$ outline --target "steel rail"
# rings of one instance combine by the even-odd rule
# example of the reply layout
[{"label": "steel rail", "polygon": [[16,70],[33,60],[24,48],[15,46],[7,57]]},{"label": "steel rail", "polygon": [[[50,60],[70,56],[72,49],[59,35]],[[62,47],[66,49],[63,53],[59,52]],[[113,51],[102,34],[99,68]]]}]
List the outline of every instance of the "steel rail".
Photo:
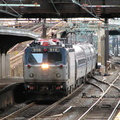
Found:
[{"label": "steel rail", "polygon": [[114,80],[110,85],[109,83],[109,87],[107,89],[96,102],[85,112],[82,116],[78,118],[78,120],[82,120],[88,113],[88,111],[89,113],[91,109],[100,102],[100,101],[104,96],[110,89],[116,80],[120,77],[120,72],[119,74]]},{"label": "steel rail", "polygon": [[109,117],[108,120],[113,120],[113,118],[117,111],[117,109],[120,104],[120,99],[117,104]]},{"label": "steel rail", "polygon": [[96,87],[98,87],[104,94],[104,90],[102,88],[95,84],[90,82],[87,82],[90,84]]},{"label": "steel rail", "polygon": [[0,119],[1,120],[8,120],[13,117],[14,117],[25,110],[26,110],[31,107],[35,105],[35,103],[33,102],[20,109],[16,111],[5,117]]},{"label": "steel rail", "polygon": [[[95,80],[109,85],[109,83],[103,80],[103,81],[97,79],[93,77]],[[119,91],[120,91],[120,88],[114,85],[110,86],[113,87]]]},{"label": "steel rail", "polygon": [[103,80],[100,80],[92,76],[94,79],[95,80],[102,83],[109,85],[109,83],[105,81],[105,77]]},{"label": "steel rail", "polygon": [[119,91],[120,91],[120,88],[114,85],[111,87],[113,87]]}]

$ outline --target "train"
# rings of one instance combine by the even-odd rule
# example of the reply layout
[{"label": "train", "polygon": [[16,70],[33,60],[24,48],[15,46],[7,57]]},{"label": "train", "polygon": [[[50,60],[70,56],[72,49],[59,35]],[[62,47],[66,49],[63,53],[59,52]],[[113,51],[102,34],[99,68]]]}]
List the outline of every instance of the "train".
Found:
[{"label": "train", "polygon": [[96,53],[96,51],[92,44],[88,43],[79,43],[74,45],[70,44],[65,44],[58,39],[42,39],[34,41],[28,45],[24,52],[23,61],[24,61],[23,66],[24,73],[23,71],[23,73],[25,85],[25,89],[30,92],[38,92],[44,94],[51,94],[59,91],[65,95],[67,95],[71,93],[79,86],[83,83],[88,75],[92,74],[96,67],[97,58]]}]

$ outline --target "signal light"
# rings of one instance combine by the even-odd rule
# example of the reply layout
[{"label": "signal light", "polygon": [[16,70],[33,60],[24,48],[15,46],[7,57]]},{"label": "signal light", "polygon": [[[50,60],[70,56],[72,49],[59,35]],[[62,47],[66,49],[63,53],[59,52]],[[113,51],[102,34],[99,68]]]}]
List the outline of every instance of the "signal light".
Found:
[{"label": "signal light", "polygon": [[58,85],[58,87],[56,87],[56,90],[60,90],[61,89]]},{"label": "signal light", "polygon": [[46,50],[48,49],[43,49],[44,52],[48,51]]},{"label": "signal light", "polygon": [[30,87],[30,90],[34,90],[34,87]]},{"label": "signal light", "polygon": [[29,68],[31,68],[31,65],[29,64],[26,66]]},{"label": "signal light", "polygon": [[60,65],[59,68],[63,68],[63,65]]}]

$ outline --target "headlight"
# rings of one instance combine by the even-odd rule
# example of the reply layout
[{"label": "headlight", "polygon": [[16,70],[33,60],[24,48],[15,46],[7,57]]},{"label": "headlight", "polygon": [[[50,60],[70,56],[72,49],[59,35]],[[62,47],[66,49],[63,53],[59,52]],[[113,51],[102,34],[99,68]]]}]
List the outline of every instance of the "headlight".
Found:
[{"label": "headlight", "polygon": [[44,63],[41,65],[42,69],[48,69],[49,68],[49,64],[45,63]]},{"label": "headlight", "polygon": [[58,72],[56,75],[57,78],[60,78],[61,76]]},{"label": "headlight", "polygon": [[29,77],[33,78],[31,77],[34,77],[34,75],[35,74],[31,73],[30,72]]}]

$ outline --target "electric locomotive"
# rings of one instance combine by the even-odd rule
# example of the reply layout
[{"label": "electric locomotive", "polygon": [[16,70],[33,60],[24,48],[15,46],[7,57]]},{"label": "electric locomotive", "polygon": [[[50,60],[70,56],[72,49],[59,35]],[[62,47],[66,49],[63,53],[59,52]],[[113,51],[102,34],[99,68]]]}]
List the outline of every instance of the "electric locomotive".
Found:
[{"label": "electric locomotive", "polygon": [[96,53],[93,46],[90,44],[85,44],[67,45],[63,44],[57,39],[52,39],[46,40],[42,39],[44,40],[35,41],[30,44],[25,50],[24,57],[24,66],[23,64],[24,72],[24,78],[26,89],[29,91],[36,91],[45,94],[49,94],[53,93],[57,91],[63,92],[64,94],[68,94],[70,93],[78,86],[83,82],[83,78],[84,78],[95,69],[96,61]]}]

